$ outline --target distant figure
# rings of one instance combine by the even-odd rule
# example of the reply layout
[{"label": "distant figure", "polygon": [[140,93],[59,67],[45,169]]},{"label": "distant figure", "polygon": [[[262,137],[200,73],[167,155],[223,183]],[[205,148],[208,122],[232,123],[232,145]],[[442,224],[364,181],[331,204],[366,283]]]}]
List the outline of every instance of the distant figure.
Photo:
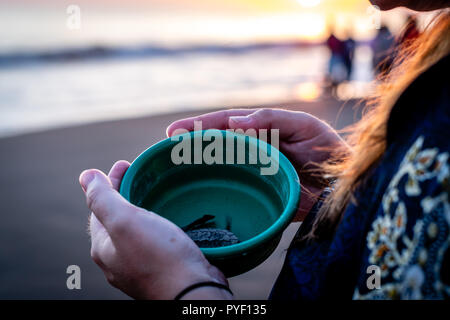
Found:
[{"label": "distant figure", "polygon": [[346,48],[345,43],[339,39],[331,32],[326,42],[331,54],[329,62],[328,71],[328,79],[332,88],[336,86],[347,78],[346,66],[345,62]]},{"label": "distant figure", "polygon": [[353,38],[352,39],[350,35],[344,42],[344,49],[345,47],[344,56],[344,63],[346,70],[346,79],[348,82],[351,78],[351,76],[353,69],[353,62],[356,43]]},{"label": "distant figure", "polygon": [[378,74],[381,73],[386,73],[390,70],[393,60],[393,52],[395,44],[394,38],[392,34],[386,25],[382,25],[377,34],[371,43],[371,47],[373,52],[373,56],[372,63],[374,71]]}]

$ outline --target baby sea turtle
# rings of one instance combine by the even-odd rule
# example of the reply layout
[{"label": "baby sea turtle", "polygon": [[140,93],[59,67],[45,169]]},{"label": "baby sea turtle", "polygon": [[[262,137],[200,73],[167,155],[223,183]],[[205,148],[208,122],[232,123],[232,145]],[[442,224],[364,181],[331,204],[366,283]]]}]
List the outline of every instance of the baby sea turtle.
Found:
[{"label": "baby sea turtle", "polygon": [[231,227],[231,220],[227,217],[227,224],[226,229],[215,228],[215,223],[211,221],[216,217],[212,215],[205,215],[186,226],[182,228],[186,233],[199,247],[204,248],[209,248],[226,246],[235,244],[240,242],[235,234],[230,231]]}]

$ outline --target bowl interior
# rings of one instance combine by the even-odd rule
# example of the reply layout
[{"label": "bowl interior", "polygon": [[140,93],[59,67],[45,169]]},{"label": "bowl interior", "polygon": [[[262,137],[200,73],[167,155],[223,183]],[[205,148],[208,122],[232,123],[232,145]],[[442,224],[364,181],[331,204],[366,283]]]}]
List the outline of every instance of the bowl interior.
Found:
[{"label": "bowl interior", "polygon": [[[220,132],[226,140],[233,139],[234,143],[223,143],[228,147],[233,146],[234,154],[232,163],[226,164],[226,151],[222,153],[223,164],[194,164],[194,152],[203,151],[212,142],[202,141],[197,150],[193,147],[191,154],[191,163],[175,164],[172,157],[172,150],[178,142],[167,139],[151,147],[137,158],[124,177],[120,192],[134,204],[157,213],[183,228],[206,214],[215,216],[214,221],[217,228],[228,229],[235,234],[242,243],[259,235],[272,226],[286,210],[289,203],[292,207],[292,184],[284,167],[278,162],[279,169],[274,175],[261,175],[261,168],[270,166],[258,159],[249,165],[251,155],[254,150],[251,146],[256,143],[259,149],[265,143],[251,137],[235,134]],[[238,140],[245,144],[245,163],[238,164]],[[183,135],[192,138],[193,133]],[[280,161],[274,157],[271,161]]]},{"label": "bowl interior", "polygon": [[228,229],[236,235],[241,242],[250,239],[265,230],[273,224],[283,211],[287,199],[281,195],[266,181],[255,175],[252,171],[236,166],[200,166],[192,165],[176,168],[180,170],[170,170],[154,187],[143,200],[141,206],[147,209],[158,213],[181,227],[186,226],[207,214],[215,216],[214,222],[218,229]]}]

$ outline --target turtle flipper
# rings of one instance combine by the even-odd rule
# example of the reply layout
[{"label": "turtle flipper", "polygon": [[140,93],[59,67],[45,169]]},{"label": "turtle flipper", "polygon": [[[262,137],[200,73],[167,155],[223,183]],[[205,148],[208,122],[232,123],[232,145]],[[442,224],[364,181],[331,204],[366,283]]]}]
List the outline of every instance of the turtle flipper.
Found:
[{"label": "turtle flipper", "polygon": [[231,217],[227,216],[226,219],[226,230],[231,231]]},{"label": "turtle flipper", "polygon": [[207,214],[194,221],[186,226],[181,228],[182,230],[186,232],[187,231],[200,228],[204,228],[208,226],[210,226],[211,220],[215,218],[215,216]]}]

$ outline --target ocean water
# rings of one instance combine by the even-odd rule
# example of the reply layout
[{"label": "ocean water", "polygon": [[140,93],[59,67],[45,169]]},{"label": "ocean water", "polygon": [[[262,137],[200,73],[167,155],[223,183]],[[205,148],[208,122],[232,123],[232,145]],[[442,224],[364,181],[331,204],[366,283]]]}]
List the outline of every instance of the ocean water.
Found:
[{"label": "ocean water", "polygon": [[[202,108],[265,104],[299,99],[299,85],[306,83],[320,83],[325,73],[329,54],[325,46],[301,46],[281,44],[231,47],[205,46],[186,48],[143,48],[72,50],[22,54],[0,54],[0,136],[6,136],[50,128],[99,121]],[[356,59],[355,79],[368,79],[370,75],[366,52],[361,52]]]},{"label": "ocean water", "polygon": [[[69,30],[66,25],[68,3],[64,1],[51,1],[45,4],[26,2],[0,1],[0,137],[53,128],[92,122],[203,108],[269,104],[292,100],[318,98],[318,89],[326,71],[329,55],[327,49],[316,41],[314,46],[300,41],[299,35],[313,27],[320,21],[300,12],[279,14],[212,11],[205,7],[167,6],[164,1],[149,1],[145,4],[106,4],[96,1],[80,1],[81,29]],[[358,81],[371,80],[370,52],[362,46],[357,52],[353,78]]]}]

